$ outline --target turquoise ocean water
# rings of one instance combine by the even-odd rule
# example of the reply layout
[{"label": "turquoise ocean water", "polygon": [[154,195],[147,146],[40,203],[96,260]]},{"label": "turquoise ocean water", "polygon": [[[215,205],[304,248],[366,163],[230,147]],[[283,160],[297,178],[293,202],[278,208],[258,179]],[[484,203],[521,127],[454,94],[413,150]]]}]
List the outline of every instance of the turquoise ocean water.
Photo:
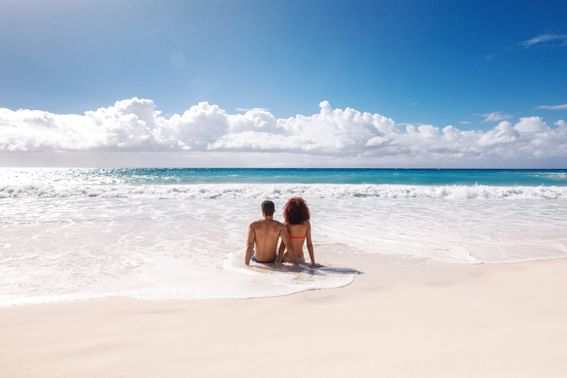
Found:
[{"label": "turquoise ocean water", "polygon": [[197,168],[160,169],[149,168],[145,169],[116,169],[70,170],[66,172],[71,175],[97,177],[112,177],[122,180],[130,184],[157,184],[162,183],[176,184],[254,183],[346,184],[385,184],[408,185],[479,185],[502,186],[538,186],[542,185],[557,186],[567,186],[567,169],[541,170],[495,169],[378,169],[279,169],[267,168],[263,169],[231,168]]}]

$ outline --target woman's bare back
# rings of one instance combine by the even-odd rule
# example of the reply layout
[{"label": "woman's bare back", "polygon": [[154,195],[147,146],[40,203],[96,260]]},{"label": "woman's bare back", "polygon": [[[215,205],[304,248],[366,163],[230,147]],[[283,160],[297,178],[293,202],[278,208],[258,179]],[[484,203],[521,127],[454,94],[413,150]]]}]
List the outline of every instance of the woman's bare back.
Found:
[{"label": "woman's bare back", "polygon": [[[284,256],[284,261],[287,261],[296,263],[305,261],[303,249],[304,244],[307,244],[308,249],[312,264],[315,264],[313,252],[313,247],[311,237],[311,225],[309,221],[305,221],[304,223],[295,225],[289,224],[285,225],[290,237],[291,249],[286,247],[286,251]],[[291,250],[295,251],[294,255]]]}]

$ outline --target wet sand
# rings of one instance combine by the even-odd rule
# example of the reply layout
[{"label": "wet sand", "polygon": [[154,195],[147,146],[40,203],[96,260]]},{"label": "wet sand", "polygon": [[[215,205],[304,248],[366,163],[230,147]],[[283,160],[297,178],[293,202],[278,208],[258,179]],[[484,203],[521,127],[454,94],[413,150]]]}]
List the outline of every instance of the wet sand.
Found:
[{"label": "wet sand", "polygon": [[356,256],[335,261],[335,265],[356,269],[362,272],[350,286],[338,289],[314,291],[281,297],[247,300],[165,301],[141,301],[122,298],[0,308],[0,376],[8,377],[274,377],[566,377],[567,371],[567,259],[523,263],[482,265],[424,264],[420,265],[386,262],[379,258]]}]

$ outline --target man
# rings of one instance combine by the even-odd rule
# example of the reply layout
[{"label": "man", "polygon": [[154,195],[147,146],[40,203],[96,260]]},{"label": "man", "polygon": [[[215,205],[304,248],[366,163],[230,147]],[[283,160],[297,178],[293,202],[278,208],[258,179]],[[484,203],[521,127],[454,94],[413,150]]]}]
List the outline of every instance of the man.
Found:
[{"label": "man", "polygon": [[[245,256],[245,264],[249,265],[251,258],[253,262],[264,263],[274,263],[278,258],[277,252],[278,241],[280,236],[286,245],[291,245],[289,235],[284,225],[272,218],[275,211],[275,206],[272,201],[266,200],[261,205],[263,215],[263,219],[252,222],[249,226],[246,255]],[[254,252],[254,244],[256,248]]]}]

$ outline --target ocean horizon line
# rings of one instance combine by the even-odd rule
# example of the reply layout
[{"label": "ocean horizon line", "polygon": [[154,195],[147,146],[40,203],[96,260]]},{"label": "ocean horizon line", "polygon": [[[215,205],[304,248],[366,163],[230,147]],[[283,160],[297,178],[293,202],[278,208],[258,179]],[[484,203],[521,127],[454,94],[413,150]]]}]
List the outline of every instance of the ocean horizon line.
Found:
[{"label": "ocean horizon line", "polygon": [[33,166],[0,166],[0,169],[77,169],[100,170],[138,169],[155,169],[178,170],[190,169],[195,170],[208,170],[212,169],[217,170],[346,170],[356,170],[393,171],[397,170],[408,171],[567,171],[567,166],[563,168],[501,168],[465,167],[459,168],[441,167],[437,168],[417,167],[301,167],[297,166],[291,167],[276,167],[264,166],[252,167],[230,166],[124,166],[116,167],[70,166]]}]

